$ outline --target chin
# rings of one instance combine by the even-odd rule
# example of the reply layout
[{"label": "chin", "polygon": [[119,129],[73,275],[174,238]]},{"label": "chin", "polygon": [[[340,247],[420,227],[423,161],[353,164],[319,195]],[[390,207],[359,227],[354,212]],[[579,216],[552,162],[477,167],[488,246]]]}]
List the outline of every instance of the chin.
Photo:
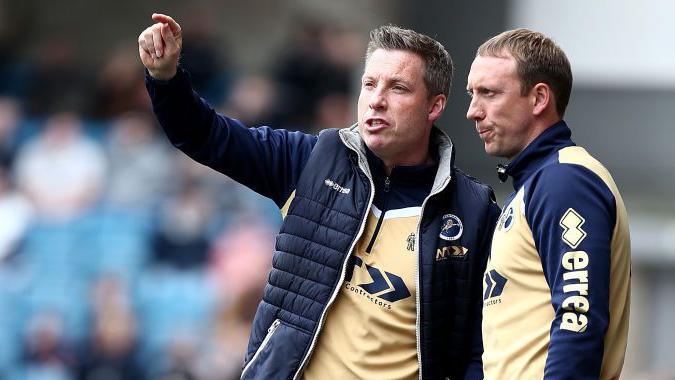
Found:
[{"label": "chin", "polygon": [[370,150],[375,152],[382,149],[382,148],[386,146],[386,142],[384,140],[381,136],[373,135],[367,133],[363,135],[363,139],[366,145]]},{"label": "chin", "polygon": [[499,157],[499,153],[496,148],[488,143],[485,143],[484,146],[485,153],[491,156],[495,156]]}]

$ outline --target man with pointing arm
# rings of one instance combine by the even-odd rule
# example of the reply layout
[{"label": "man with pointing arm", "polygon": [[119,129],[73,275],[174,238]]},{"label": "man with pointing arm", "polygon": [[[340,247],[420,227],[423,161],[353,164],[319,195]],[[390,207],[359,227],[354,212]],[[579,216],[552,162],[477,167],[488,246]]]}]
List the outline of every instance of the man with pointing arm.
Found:
[{"label": "man with pointing arm", "polygon": [[480,325],[481,281],[493,228],[499,211],[490,188],[472,179],[454,167],[454,148],[449,138],[433,125],[445,108],[452,75],[451,58],[439,42],[413,31],[387,25],[371,32],[358,104],[358,123],[342,130],[325,130],[317,136],[265,127],[247,128],[238,121],[218,114],[192,90],[188,74],[177,65],[182,45],[181,28],[171,17],[155,14],[154,24],[139,35],[139,53],[148,73],[146,81],[155,114],[173,144],[194,159],[221,172],[276,202],[285,218],[276,241],[272,269],[252,327],[242,375],[244,379],[451,378],[482,378]]}]

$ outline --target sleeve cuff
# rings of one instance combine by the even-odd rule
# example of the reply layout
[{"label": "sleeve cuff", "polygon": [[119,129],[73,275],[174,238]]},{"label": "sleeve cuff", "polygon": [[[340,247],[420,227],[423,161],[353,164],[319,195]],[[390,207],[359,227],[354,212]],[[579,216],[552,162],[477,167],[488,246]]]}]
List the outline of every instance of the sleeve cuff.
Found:
[{"label": "sleeve cuff", "polygon": [[144,69],[145,73],[145,78],[146,82],[151,83],[158,86],[169,86],[173,84],[177,83],[181,81],[183,77],[188,76],[188,73],[179,65],[177,69],[176,75],[170,79],[167,80],[157,79],[151,76],[147,68]]}]

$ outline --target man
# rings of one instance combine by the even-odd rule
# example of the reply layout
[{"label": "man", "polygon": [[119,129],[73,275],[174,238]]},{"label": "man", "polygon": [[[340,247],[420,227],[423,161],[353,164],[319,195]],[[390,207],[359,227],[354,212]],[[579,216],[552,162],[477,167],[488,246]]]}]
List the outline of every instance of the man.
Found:
[{"label": "man", "polygon": [[626,347],[630,291],[630,245],[626,211],[621,197],[609,172],[583,149],[572,142],[570,130],[562,119],[569,99],[572,83],[570,64],[563,51],[544,35],[524,28],[497,35],[479,47],[468,77],[468,92],[472,98],[466,117],[472,120],[488,154],[509,159],[509,164],[499,168],[500,180],[512,177],[515,192],[507,198],[493,238],[490,259],[484,277],[483,334],[485,352],[483,358],[486,379],[614,379],[620,375]]},{"label": "man", "polygon": [[189,78],[177,64],[182,43],[180,26],[168,16],[154,15],[155,24],[139,35],[139,53],[148,73],[146,82],[156,115],[172,143],[196,160],[214,168],[276,202],[286,216],[276,241],[273,267],[253,323],[242,379],[446,378],[482,378],[480,329],[481,283],[489,242],[499,211],[490,188],[480,184],[453,167],[453,143],[434,124],[445,108],[452,74],[451,58],[439,42],[413,31],[387,26],[372,31],[358,104],[358,122],[350,128],[324,131],[317,136],[262,127],[249,129],[237,121],[218,114],[191,90]]}]

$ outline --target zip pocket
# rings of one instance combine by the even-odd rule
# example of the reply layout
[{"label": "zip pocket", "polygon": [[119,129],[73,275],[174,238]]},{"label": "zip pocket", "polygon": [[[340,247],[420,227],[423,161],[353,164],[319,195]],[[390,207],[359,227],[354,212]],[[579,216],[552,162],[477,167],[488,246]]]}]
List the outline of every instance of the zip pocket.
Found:
[{"label": "zip pocket", "polygon": [[280,319],[276,319],[268,329],[267,333],[256,352],[253,356],[249,362],[245,367],[242,372],[241,379],[243,379],[245,374],[250,367],[268,343],[272,337],[274,333],[281,323]]}]

